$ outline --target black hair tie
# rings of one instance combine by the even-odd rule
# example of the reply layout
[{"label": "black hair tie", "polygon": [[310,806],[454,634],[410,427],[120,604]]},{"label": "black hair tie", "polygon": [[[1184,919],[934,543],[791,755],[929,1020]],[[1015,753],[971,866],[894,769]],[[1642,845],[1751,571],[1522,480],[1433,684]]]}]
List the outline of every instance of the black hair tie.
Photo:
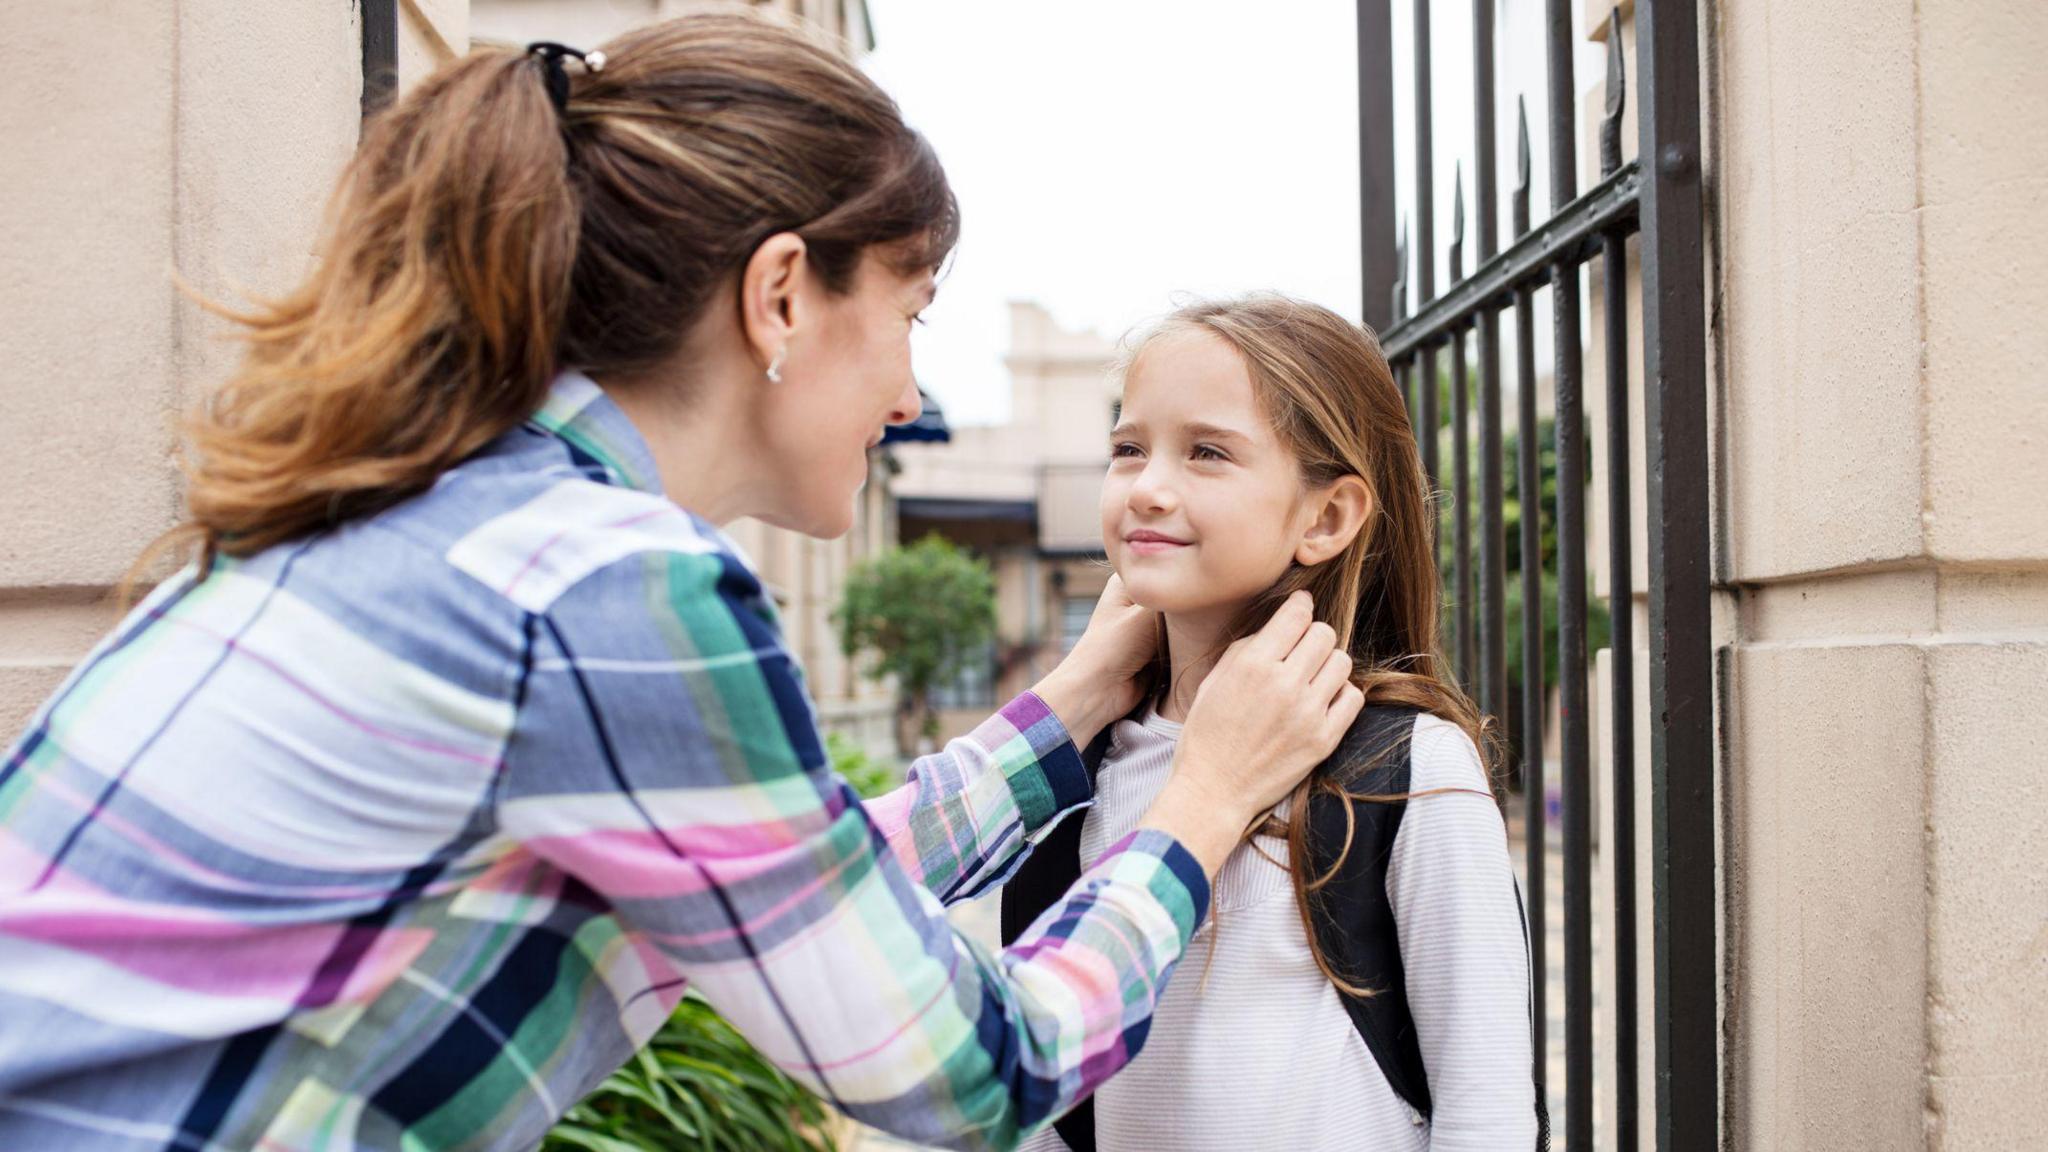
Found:
[{"label": "black hair tie", "polygon": [[563,62],[566,57],[576,57],[590,73],[601,72],[607,59],[602,51],[583,51],[554,42],[538,41],[527,45],[527,53],[539,56],[543,64],[543,78],[549,97],[559,112],[566,113],[569,96],[570,82]]}]

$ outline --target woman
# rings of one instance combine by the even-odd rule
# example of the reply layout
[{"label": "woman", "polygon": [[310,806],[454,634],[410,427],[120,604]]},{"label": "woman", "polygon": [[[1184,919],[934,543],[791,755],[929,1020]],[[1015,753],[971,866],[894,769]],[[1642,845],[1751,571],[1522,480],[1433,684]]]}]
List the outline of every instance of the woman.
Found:
[{"label": "woman", "polygon": [[1360,708],[1346,659],[1300,597],[1224,660],[1189,718],[1174,777],[1142,822],[1015,946],[992,958],[953,935],[939,907],[1001,881],[1035,833],[1091,796],[1076,748],[1136,702],[1154,623],[1112,588],[1072,658],[966,738],[917,763],[904,790],[865,808],[826,767],[810,706],[758,578],[717,526],[745,515],[825,538],[842,533],[881,429],[916,415],[907,333],[956,234],[953,198],[932,152],[859,72],[793,33],[741,16],[688,18],[630,35],[573,66],[560,46],[478,53],[434,76],[371,127],[341,183],[316,269],[295,293],[245,316],[248,358],[191,425],[184,541],[197,552],[91,654],[0,764],[0,1148],[525,1148],[656,1028],[687,985],[699,988],[771,1058],[853,1116],[919,1141],[1005,1148],[1082,1097],[1137,1052],[1158,994],[1205,910],[1209,880],[1246,826],[1327,754]]}]

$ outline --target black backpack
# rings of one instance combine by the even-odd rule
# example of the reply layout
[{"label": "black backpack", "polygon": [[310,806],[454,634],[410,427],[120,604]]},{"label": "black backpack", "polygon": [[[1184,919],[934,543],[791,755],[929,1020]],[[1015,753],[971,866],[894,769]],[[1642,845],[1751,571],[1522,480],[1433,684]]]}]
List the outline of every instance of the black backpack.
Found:
[{"label": "black backpack", "polygon": [[[1355,1027],[1394,1092],[1422,1116],[1431,1115],[1431,1099],[1414,1023],[1409,1012],[1395,922],[1385,888],[1388,862],[1406,802],[1359,801],[1318,793],[1310,798],[1307,839],[1313,874],[1322,875],[1345,840],[1346,806],[1354,823],[1351,846],[1330,881],[1309,897],[1317,944],[1336,972],[1378,993],[1369,998],[1338,994]],[[1411,772],[1408,746],[1418,709],[1374,706],[1362,713],[1337,749],[1318,771],[1346,770],[1351,792],[1397,796],[1409,792]],[[1080,838],[1083,819],[1072,814],[1046,834],[1002,889],[1001,934],[1005,946],[1015,941],[1046,909],[1063,898],[1081,873]],[[1054,1123],[1071,1152],[1095,1152],[1093,1101],[1089,1098]],[[1092,778],[1107,752],[1112,731],[1106,729],[1082,754]],[[1535,1090],[1539,1151],[1548,1147],[1548,1122],[1541,1086]]]}]

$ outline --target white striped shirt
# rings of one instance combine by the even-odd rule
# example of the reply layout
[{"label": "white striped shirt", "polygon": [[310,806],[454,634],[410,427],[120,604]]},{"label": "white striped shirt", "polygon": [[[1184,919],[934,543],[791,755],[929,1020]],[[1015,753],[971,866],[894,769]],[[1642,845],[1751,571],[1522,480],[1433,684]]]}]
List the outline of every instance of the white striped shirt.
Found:
[{"label": "white striped shirt", "polygon": [[[1503,823],[1491,799],[1472,743],[1458,727],[1431,715],[1417,717],[1411,749],[1411,790],[1475,789],[1410,800],[1394,842],[1386,882],[1399,933],[1408,995],[1432,1094],[1433,1116],[1424,1120],[1392,1090],[1311,953],[1287,872],[1287,843],[1264,836],[1230,856],[1214,886],[1210,918],[1200,928],[1155,1013],[1144,1052],[1095,1094],[1095,1130],[1101,1152],[1383,1150],[1515,1150],[1535,1146],[1526,956]],[[1080,838],[1084,864],[1134,828],[1168,777],[1180,726],[1154,715],[1117,725]],[[1025,1145],[1026,1152],[1062,1152],[1064,1143],[1049,1129]]]}]

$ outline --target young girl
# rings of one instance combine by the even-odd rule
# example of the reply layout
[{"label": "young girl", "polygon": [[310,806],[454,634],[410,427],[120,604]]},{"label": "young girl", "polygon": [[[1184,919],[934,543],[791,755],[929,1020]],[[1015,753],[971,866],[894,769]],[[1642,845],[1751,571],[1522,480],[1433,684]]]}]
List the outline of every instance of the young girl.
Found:
[{"label": "young girl", "polygon": [[1503,823],[1492,796],[1474,707],[1443,674],[1437,654],[1438,584],[1424,476],[1403,404],[1373,338],[1328,310],[1273,295],[1182,308],[1136,345],[1100,505],[1105,550],[1135,602],[1162,613],[1164,638],[1154,698],[1090,749],[1098,784],[1093,807],[1044,841],[1005,893],[1005,934],[1017,933],[1062,889],[1048,883],[1076,871],[1126,834],[1174,769],[1181,724],[1226,650],[1291,591],[1308,589],[1320,620],[1342,637],[1367,705],[1343,746],[1264,821],[1224,865],[1214,887],[1213,918],[1194,935],[1181,979],[1162,996],[1141,1058],[1027,1149],[1502,1150],[1535,1148],[1540,1120],[1532,1078],[1527,952]]}]

